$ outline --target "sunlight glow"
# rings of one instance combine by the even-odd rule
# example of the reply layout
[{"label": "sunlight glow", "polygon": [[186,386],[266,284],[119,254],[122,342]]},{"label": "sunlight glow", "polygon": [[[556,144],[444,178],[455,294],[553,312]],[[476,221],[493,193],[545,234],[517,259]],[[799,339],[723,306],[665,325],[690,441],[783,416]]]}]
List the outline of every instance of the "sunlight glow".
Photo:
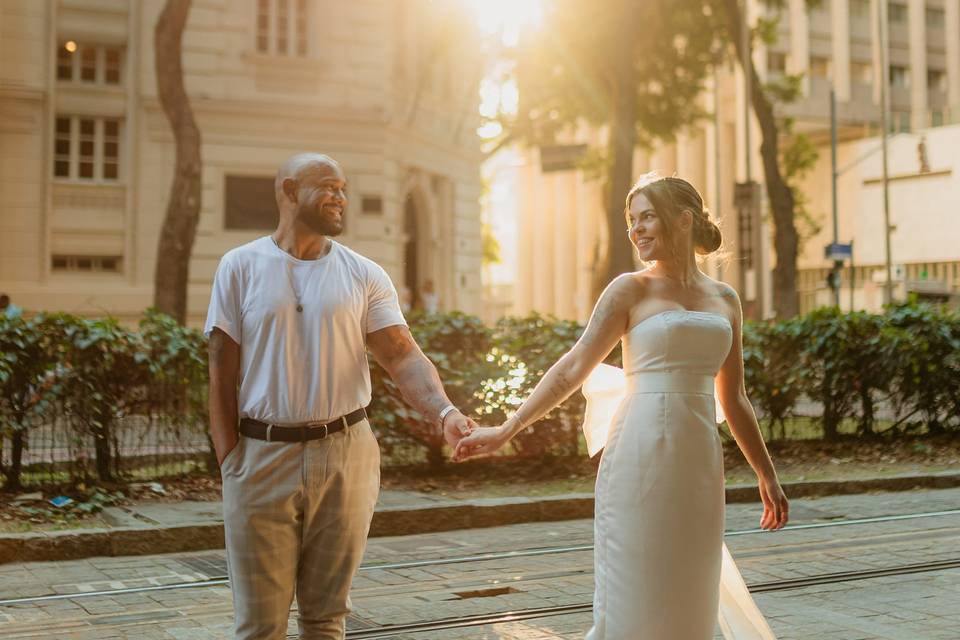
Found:
[{"label": "sunlight glow", "polygon": [[506,47],[514,47],[518,44],[520,31],[526,27],[539,25],[542,19],[542,0],[463,0],[473,12],[482,34],[487,37],[499,36],[501,44]]},{"label": "sunlight glow", "polygon": [[538,28],[543,20],[543,0],[461,0],[473,14],[483,40],[487,43],[485,47],[491,55],[491,63],[486,76],[481,82],[479,112],[485,122],[476,130],[480,139],[491,140],[503,134],[503,125],[495,120],[501,115],[516,116],[519,100],[519,92],[515,80],[503,78],[509,74],[504,73],[503,62],[496,62],[497,57],[496,50],[515,48],[519,45],[521,30]]}]

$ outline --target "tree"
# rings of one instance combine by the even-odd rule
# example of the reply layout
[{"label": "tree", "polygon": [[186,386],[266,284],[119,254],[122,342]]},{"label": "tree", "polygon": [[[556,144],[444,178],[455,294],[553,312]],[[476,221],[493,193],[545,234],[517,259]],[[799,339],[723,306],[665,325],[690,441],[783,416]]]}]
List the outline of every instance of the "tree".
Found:
[{"label": "tree", "polygon": [[159,100],[173,132],[176,152],[175,171],[159,240],[154,282],[154,306],[159,310],[177,319],[181,324],[185,322],[189,264],[195,237],[201,202],[201,137],[184,87],[182,65],[182,37],[191,6],[191,0],[168,0],[157,21],[154,34],[155,64]]},{"label": "tree", "polygon": [[671,140],[677,131],[704,115],[697,101],[708,72],[716,58],[716,14],[704,10],[704,0],[641,2],[633,0],[600,0],[588,3],[577,0],[555,0],[545,9],[542,27],[523,41],[517,49],[515,71],[520,98],[517,114],[499,116],[505,132],[497,147],[514,140],[533,145],[552,144],[570,134],[583,122],[608,127],[608,140],[600,159],[604,175],[607,247],[596,270],[598,291],[617,275],[634,269],[630,245],[622,239],[625,227],[624,200],[633,180],[633,154],[636,146],[648,147],[657,139]]},{"label": "tree", "polygon": [[[751,100],[761,131],[761,154],[766,188],[770,203],[774,225],[774,246],[776,257],[776,264],[773,271],[773,304],[776,316],[787,319],[798,314],[799,306],[796,284],[799,238],[794,218],[796,201],[794,193],[781,171],[779,129],[772,102],[764,90],[748,51],[744,50],[742,31],[744,23],[738,0],[711,0],[718,5],[718,13],[724,16],[727,39],[733,43],[744,72],[749,74],[752,86],[757,90],[752,91]],[[783,4],[783,0],[768,0],[767,5],[778,6]]]}]

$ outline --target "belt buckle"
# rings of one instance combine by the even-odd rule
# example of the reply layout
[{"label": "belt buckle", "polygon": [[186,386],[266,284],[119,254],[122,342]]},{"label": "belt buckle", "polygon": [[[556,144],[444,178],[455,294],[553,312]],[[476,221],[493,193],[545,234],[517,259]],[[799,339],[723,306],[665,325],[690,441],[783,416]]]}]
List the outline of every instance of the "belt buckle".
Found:
[{"label": "belt buckle", "polygon": [[267,442],[271,442],[271,433],[274,425],[269,423],[266,427],[266,431],[265,438]]},{"label": "belt buckle", "polygon": [[325,424],[321,425],[323,429],[323,434],[320,439],[324,439],[329,435],[329,431],[328,424]]}]

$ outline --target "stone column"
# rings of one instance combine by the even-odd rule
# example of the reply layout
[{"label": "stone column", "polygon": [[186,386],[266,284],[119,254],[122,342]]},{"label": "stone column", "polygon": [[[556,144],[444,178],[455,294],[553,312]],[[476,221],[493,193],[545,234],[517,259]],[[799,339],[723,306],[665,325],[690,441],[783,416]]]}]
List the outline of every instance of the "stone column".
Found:
[{"label": "stone column", "polygon": [[850,42],[849,3],[845,1],[835,1],[831,3],[832,53],[832,81],[838,102],[848,102],[850,98]]},{"label": "stone column", "polygon": [[803,95],[809,95],[809,87],[809,24],[806,4],[805,0],[789,0],[790,53],[788,61],[788,72],[792,74],[804,74],[803,85]]},{"label": "stone column", "polygon": [[519,169],[518,194],[520,198],[517,245],[517,272],[513,303],[510,312],[516,315],[527,315],[532,309],[535,265],[534,261],[535,217],[537,209],[536,187],[537,181],[537,155],[535,150],[527,150],[523,152],[524,165]]},{"label": "stone column", "polygon": [[577,216],[582,214],[575,200],[575,185],[580,171],[563,171],[551,175],[551,184],[554,200],[554,211],[546,214],[553,217],[552,228],[548,227],[543,230],[544,233],[554,233],[554,266],[551,285],[554,291],[554,305],[553,312],[562,319],[576,319],[576,297],[575,286],[577,273],[576,234]]},{"label": "stone column", "polygon": [[927,76],[925,0],[908,0],[909,58],[910,64],[911,120],[911,129],[916,130],[928,127],[928,103]]}]

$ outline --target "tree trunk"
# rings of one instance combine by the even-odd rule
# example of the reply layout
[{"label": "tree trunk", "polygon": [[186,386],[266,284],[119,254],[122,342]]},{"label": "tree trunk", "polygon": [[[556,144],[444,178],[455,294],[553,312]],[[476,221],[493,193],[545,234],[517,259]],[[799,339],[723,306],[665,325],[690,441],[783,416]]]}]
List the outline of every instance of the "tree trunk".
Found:
[{"label": "tree trunk", "polygon": [[[602,256],[594,293],[595,300],[610,282],[620,274],[634,270],[632,248],[626,237],[626,226],[624,210],[624,200],[633,182],[633,156],[636,143],[636,115],[637,111],[636,72],[631,59],[626,54],[614,60],[614,77],[611,101],[610,126],[608,152],[611,162],[606,197],[607,252]],[[623,50],[630,50],[628,45]]]},{"label": "tree trunk", "polygon": [[11,434],[11,464],[4,470],[5,478],[5,489],[9,491],[18,491],[23,488],[21,482],[22,462],[22,455],[24,448],[24,430],[21,428],[15,428]]},{"label": "tree trunk", "polygon": [[168,0],[156,23],[154,38],[155,62],[159,99],[174,136],[176,152],[175,174],[171,187],[166,213],[159,240],[155,276],[154,306],[178,320],[181,324],[185,322],[189,265],[199,214],[201,199],[201,136],[195,122],[183,81],[181,42],[191,4],[191,0]]},{"label": "tree trunk", "polygon": [[823,429],[823,438],[828,441],[836,441],[838,438],[838,430],[840,419],[838,409],[833,399],[830,395],[830,389],[822,389],[822,398],[824,402],[824,410],[822,419]]},{"label": "tree trunk", "polygon": [[[779,163],[779,145],[777,125],[772,105],[765,94],[751,59],[747,58],[752,87],[752,106],[761,128],[762,140],[760,149],[763,162],[764,178],[774,221],[776,264],[773,271],[773,304],[776,317],[788,318],[798,315],[799,303],[796,286],[798,243],[798,236],[794,220],[794,199],[792,191],[781,174]],[[735,45],[742,67],[745,57],[741,35],[742,21],[738,0],[723,0],[723,7],[726,14],[730,38]]]},{"label": "tree trunk", "polygon": [[113,473],[114,461],[113,450],[111,446],[111,430],[112,424],[109,417],[105,417],[100,421],[100,425],[93,429],[95,456],[95,461],[98,478],[103,481],[109,481],[113,480]]},{"label": "tree trunk", "polygon": [[861,424],[861,435],[871,436],[876,434],[874,433],[875,419],[874,402],[869,388],[863,387],[860,391],[860,397],[862,413]]}]

